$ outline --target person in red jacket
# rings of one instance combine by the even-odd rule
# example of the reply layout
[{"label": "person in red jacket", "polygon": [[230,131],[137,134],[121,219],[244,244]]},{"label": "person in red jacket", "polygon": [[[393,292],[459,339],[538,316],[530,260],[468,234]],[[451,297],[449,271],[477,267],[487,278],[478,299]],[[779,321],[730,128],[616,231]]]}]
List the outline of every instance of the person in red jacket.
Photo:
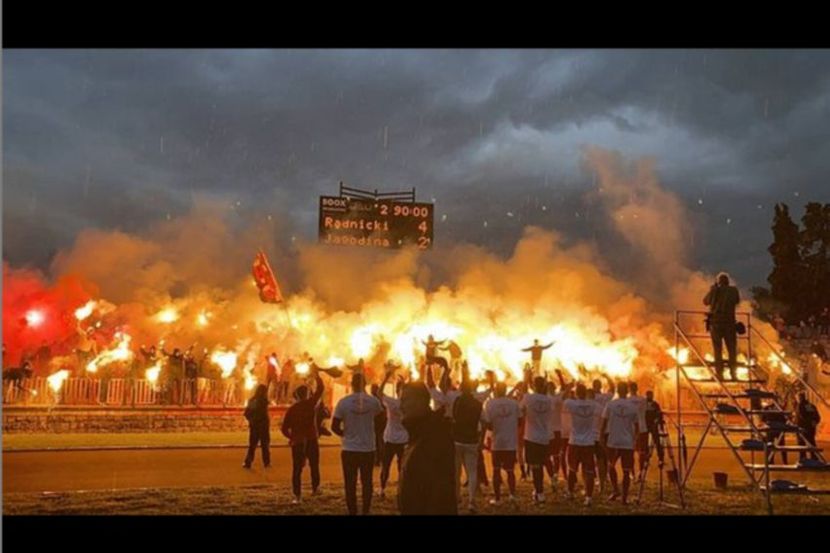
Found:
[{"label": "person in red jacket", "polygon": [[317,370],[311,368],[315,382],[315,390],[310,395],[308,385],[300,385],[294,393],[296,401],[287,411],[282,422],[281,431],[288,440],[292,451],[292,486],[294,497],[292,504],[298,504],[301,500],[301,474],[307,459],[309,463],[312,482],[312,494],[316,496],[320,483],[319,460],[318,425],[316,418],[316,407],[324,391],[324,384]]}]

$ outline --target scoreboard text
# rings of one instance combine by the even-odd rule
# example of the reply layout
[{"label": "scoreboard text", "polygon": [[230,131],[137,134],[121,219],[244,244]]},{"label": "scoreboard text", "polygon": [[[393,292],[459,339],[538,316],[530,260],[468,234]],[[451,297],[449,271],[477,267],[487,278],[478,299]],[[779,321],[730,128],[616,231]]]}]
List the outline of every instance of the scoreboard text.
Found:
[{"label": "scoreboard text", "polygon": [[319,240],[322,244],[364,246],[388,248],[400,248],[407,245],[414,245],[421,249],[431,248],[433,240],[433,203],[399,202],[380,199],[376,200],[329,196],[321,196],[319,211]]}]

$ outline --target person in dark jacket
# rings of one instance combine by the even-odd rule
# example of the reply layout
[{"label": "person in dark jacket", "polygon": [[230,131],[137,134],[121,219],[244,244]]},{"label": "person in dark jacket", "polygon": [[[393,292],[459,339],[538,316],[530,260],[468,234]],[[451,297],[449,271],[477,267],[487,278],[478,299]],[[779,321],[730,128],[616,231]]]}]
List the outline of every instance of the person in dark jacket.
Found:
[{"label": "person in dark jacket", "polygon": [[267,388],[264,384],[259,384],[256,388],[254,395],[249,400],[245,409],[244,414],[249,423],[249,447],[243,464],[243,468],[250,469],[254,458],[257,445],[261,444],[263,464],[265,468],[270,467],[270,421],[268,409]]},{"label": "person in dark jacket", "polygon": [[302,385],[298,387],[294,394],[296,401],[287,411],[283,419],[281,430],[284,436],[288,438],[292,453],[292,490],[294,495],[293,504],[298,504],[301,500],[301,479],[302,471],[307,460],[310,468],[312,484],[312,495],[317,495],[320,482],[319,459],[318,425],[316,419],[317,405],[324,392],[324,384],[318,372],[312,368],[315,384],[315,390],[310,395],[308,385]]},{"label": "person in dark jacket", "polygon": [[169,352],[162,346],[162,353],[168,358],[166,374],[166,391],[167,401],[171,403],[181,403],[180,392],[180,383],[184,375],[184,355],[179,348],[174,348],[173,352]]},{"label": "person in dark jacket", "polygon": [[191,347],[186,351],[184,358],[184,372],[187,383],[187,392],[189,396],[190,403],[197,404],[198,394],[198,387],[199,365],[193,353],[193,348]]},{"label": "person in dark jacket", "polygon": [[660,468],[664,462],[664,452],[660,438],[660,434],[664,424],[664,417],[660,404],[654,400],[654,392],[650,390],[646,392],[645,419],[647,432],[656,451]]},{"label": "person in dark jacket", "polygon": [[457,515],[457,505],[455,491],[454,445],[451,428],[451,421],[440,412],[435,412],[430,409],[430,394],[426,386],[421,382],[413,382],[404,386],[401,395],[402,424],[410,437],[404,453],[398,492],[398,506],[402,515]]},{"label": "person in dark jacket", "polygon": [[[379,468],[382,464],[384,445],[383,435],[387,422],[387,414],[385,409],[374,418],[375,442],[376,447],[374,465]],[[371,384],[371,395],[376,398],[382,403],[381,390],[378,384]]]},{"label": "person in dark jacket", "polygon": [[[816,433],[817,427],[821,419],[819,412],[815,405],[808,401],[804,392],[798,393],[798,401],[796,407],[796,423],[800,430],[798,438],[798,444],[816,447]],[[811,451],[810,455],[812,459],[817,460],[818,458],[816,451]],[[805,459],[806,455],[803,451],[799,453],[800,459]]]},{"label": "person in dark jacket", "polygon": [[710,289],[702,302],[709,307],[708,328],[711,337],[714,353],[714,364],[718,378],[723,380],[723,348],[724,342],[728,353],[728,362],[732,381],[737,379],[737,326],[735,310],[740,301],[740,297],[737,287],[730,285],[729,276],[725,273],[720,273],[715,284]]},{"label": "person in dark jacket", "polygon": [[475,496],[478,484],[478,465],[482,403],[472,395],[475,388],[475,382],[470,379],[467,368],[462,369],[462,377],[461,394],[452,404],[452,431],[455,448],[456,488],[457,495],[460,499],[461,475],[462,464],[467,475],[468,509],[470,513],[475,513]]}]

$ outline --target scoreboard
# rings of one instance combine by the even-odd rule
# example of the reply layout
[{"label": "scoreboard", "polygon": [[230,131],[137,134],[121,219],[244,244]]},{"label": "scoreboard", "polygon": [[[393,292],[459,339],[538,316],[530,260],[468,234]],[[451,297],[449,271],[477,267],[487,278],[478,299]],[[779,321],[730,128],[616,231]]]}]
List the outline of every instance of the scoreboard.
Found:
[{"label": "scoreboard", "polygon": [[324,244],[375,247],[395,249],[410,245],[423,249],[431,249],[433,241],[433,217],[434,207],[432,203],[402,202],[386,199],[374,199],[337,196],[321,196],[319,207],[319,242]]}]

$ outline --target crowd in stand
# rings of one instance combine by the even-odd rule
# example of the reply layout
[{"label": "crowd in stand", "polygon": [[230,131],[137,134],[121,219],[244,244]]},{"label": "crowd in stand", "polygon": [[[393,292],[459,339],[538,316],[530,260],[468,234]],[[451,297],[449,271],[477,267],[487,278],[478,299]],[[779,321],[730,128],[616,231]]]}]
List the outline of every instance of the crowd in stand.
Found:
[{"label": "crowd in stand", "polygon": [[815,314],[811,315],[805,319],[801,319],[797,321],[787,321],[780,313],[776,314],[772,317],[772,322],[782,340],[817,339],[826,341],[830,339],[830,307],[824,307]]}]

